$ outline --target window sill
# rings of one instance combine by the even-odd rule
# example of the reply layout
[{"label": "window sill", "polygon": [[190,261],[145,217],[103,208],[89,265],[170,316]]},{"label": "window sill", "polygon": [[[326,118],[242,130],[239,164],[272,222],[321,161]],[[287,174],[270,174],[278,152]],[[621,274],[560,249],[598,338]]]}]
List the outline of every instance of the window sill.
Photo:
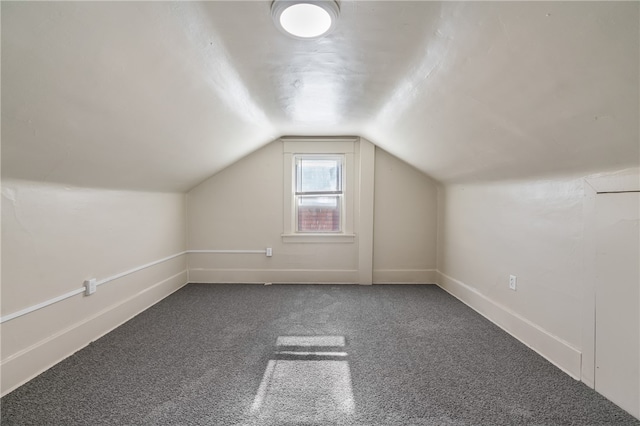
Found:
[{"label": "window sill", "polygon": [[283,243],[353,243],[355,240],[355,234],[344,234],[340,233],[332,234],[328,233],[324,234],[318,233],[319,234],[309,233],[299,233],[295,234],[281,234]]}]

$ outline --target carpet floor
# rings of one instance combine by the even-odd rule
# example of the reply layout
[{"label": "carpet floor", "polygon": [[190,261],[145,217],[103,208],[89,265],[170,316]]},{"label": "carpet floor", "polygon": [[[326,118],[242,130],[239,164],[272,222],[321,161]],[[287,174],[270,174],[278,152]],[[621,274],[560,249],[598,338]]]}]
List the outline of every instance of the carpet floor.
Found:
[{"label": "carpet floor", "polygon": [[190,284],[1,399],[1,425],[424,425],[639,425],[640,422],[580,382],[574,380],[509,335],[436,286],[394,285],[361,286],[343,285],[215,285]]}]

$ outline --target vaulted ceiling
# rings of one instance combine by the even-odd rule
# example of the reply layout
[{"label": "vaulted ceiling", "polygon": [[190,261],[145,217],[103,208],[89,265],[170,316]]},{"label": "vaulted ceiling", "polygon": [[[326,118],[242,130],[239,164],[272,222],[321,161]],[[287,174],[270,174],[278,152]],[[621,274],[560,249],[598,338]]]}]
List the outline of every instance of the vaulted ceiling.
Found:
[{"label": "vaulted ceiling", "polygon": [[441,182],[519,178],[618,169],[639,164],[639,4],[635,2],[459,2],[341,1],[341,14],[336,31],[318,40],[294,40],[280,33],[270,20],[270,0],[219,2],[2,2],[2,176],[6,177],[87,186],[182,192],[281,135],[361,135]]}]

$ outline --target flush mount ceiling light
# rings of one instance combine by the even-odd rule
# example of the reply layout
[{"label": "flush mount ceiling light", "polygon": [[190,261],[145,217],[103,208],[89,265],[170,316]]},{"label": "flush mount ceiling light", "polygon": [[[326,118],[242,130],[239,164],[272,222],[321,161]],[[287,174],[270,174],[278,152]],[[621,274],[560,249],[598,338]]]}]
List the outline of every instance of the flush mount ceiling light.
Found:
[{"label": "flush mount ceiling light", "polygon": [[286,34],[295,38],[304,39],[311,39],[318,38],[327,34],[332,31],[335,26],[339,13],[339,4],[334,0],[274,0],[271,5],[271,10],[272,18],[277,28]]}]

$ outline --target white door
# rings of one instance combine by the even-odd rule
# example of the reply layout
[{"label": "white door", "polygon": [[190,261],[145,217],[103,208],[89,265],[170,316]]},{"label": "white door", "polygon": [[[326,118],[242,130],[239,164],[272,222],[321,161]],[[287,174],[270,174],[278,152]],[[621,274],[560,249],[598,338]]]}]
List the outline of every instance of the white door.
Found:
[{"label": "white door", "polygon": [[639,222],[640,193],[636,192],[626,193],[605,193],[596,195],[596,260],[597,282],[596,286],[595,389],[609,399],[636,417],[640,417],[640,254],[639,246],[640,236]]}]

